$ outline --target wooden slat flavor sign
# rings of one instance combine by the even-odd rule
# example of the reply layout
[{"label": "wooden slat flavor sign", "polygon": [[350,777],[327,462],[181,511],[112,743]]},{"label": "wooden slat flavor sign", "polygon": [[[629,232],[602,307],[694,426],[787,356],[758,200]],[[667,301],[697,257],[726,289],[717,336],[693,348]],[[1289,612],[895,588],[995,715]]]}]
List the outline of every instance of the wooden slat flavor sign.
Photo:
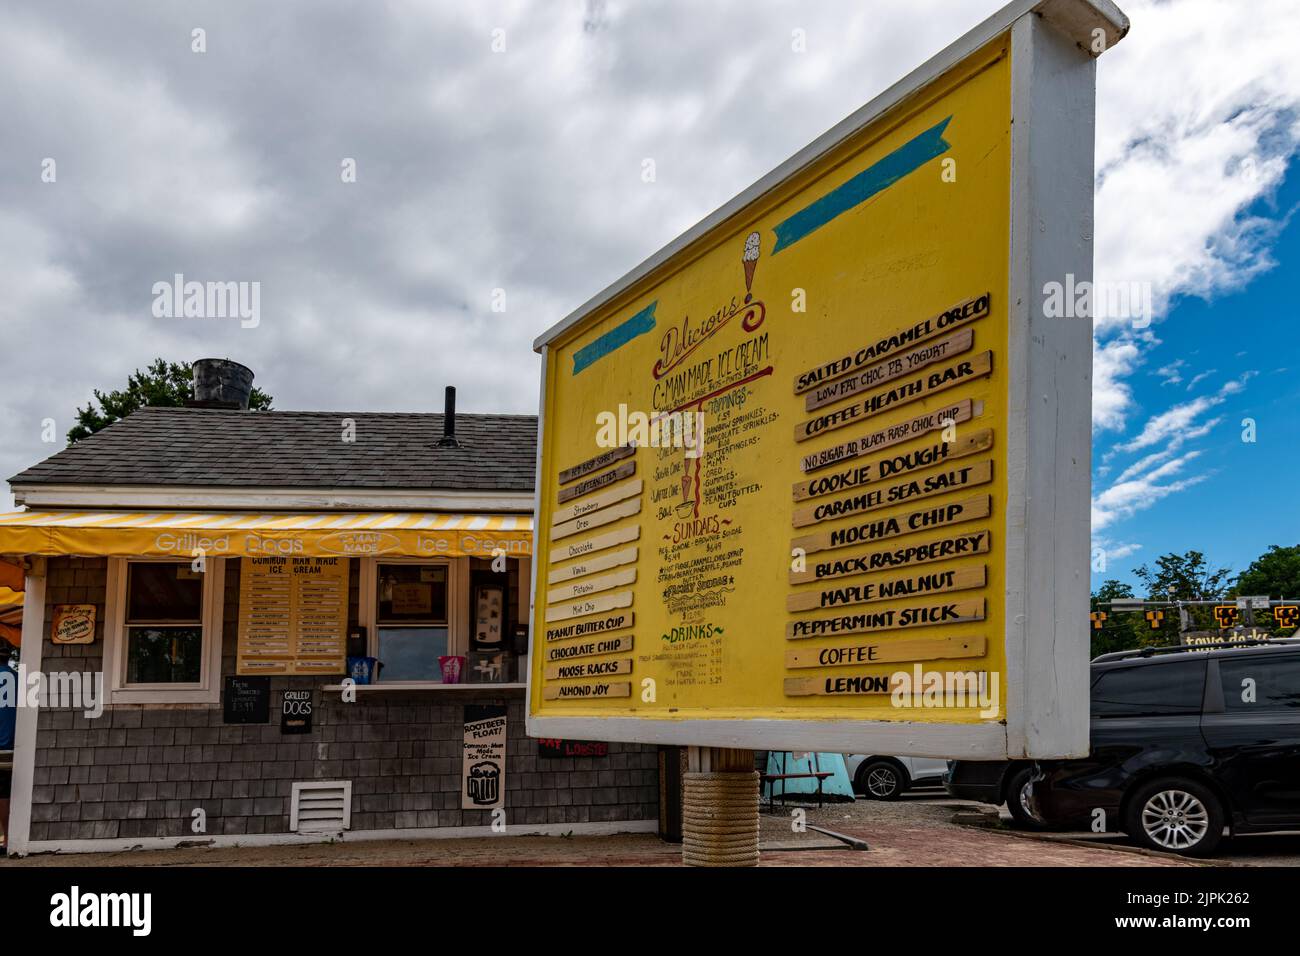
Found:
[{"label": "wooden slat flavor sign", "polygon": [[949,469],[921,478],[914,478],[892,484],[866,489],[852,496],[795,508],[791,523],[797,528],[835,520],[957,490],[987,483],[992,480],[992,461],[984,461],[966,465],[956,465]]},{"label": "wooden slat flavor sign", "polygon": [[[785,694],[789,696],[894,695],[900,693],[916,702],[908,706],[924,706],[924,693],[911,690],[911,673],[906,671],[885,674],[814,677],[794,677],[785,679]],[[989,692],[990,682],[988,672],[983,671],[954,672],[951,679],[962,686],[962,694],[976,700]],[[937,697],[942,701],[942,690]]]},{"label": "wooden slat flavor sign", "polygon": [[589,682],[577,684],[546,684],[543,689],[546,700],[583,700],[595,698],[626,698],[631,696],[631,682]]},{"label": "wooden slat flavor sign", "polygon": [[868,519],[854,525],[849,525],[792,539],[790,548],[808,554],[882,540],[987,517],[991,510],[991,496],[982,495],[955,502],[939,504],[906,514]]},{"label": "wooden slat flavor sign", "polygon": [[[905,381],[863,400],[819,415],[795,426],[795,441],[800,442],[816,437],[831,431],[864,421],[882,412],[907,405],[955,386],[987,376],[992,372],[992,353],[987,351],[970,358]],[[969,337],[971,333],[962,333]]]},{"label": "wooden slat flavor sign", "polygon": [[898,330],[856,351],[798,375],[794,382],[794,393],[800,394],[858,370],[886,356],[922,342],[988,315],[990,306],[990,294],[984,294],[958,304],[935,316]]},{"label": "wooden slat flavor sign", "polygon": [[577,617],[596,614],[615,609],[630,607],[633,599],[633,591],[620,591],[615,593],[602,594],[580,601],[554,605],[546,608],[545,617],[546,623],[566,620]]},{"label": "wooden slat flavor sign", "polygon": [[868,665],[912,661],[967,658],[982,656],[986,651],[987,639],[982,636],[936,638],[892,639],[881,642],[823,647],[800,647],[786,652],[786,666],[791,669]]},{"label": "wooden slat flavor sign", "polygon": [[629,444],[615,448],[597,455],[577,465],[565,469],[559,473],[558,479],[561,484],[566,484],[628,457],[632,456],[636,450],[634,445]]},{"label": "wooden slat flavor sign", "polygon": [[240,565],[240,600],[236,665],[238,674],[337,674],[345,671],[347,610],[348,606],[348,559],[335,557],[295,558],[283,557],[242,558]]},{"label": "wooden slat flavor sign", "polygon": [[583,480],[560,490],[557,496],[557,501],[562,504],[575,498],[597,491],[635,474],[636,466],[635,460],[627,461],[615,468]]},{"label": "wooden slat flavor sign", "polygon": [[978,599],[939,604],[916,605],[872,611],[859,611],[828,618],[800,619],[787,624],[786,637],[793,640],[874,632],[919,627],[930,627],[984,620],[985,600]]},{"label": "wooden slat flavor sign", "polygon": [[567,601],[635,583],[636,577],[636,567],[628,567],[605,575],[584,578],[569,584],[549,590],[547,594],[547,603],[553,603]]},{"label": "wooden slat flavor sign", "polygon": [[551,532],[551,539],[557,540],[640,513],[642,501],[633,498],[578,518],[555,525]]},{"label": "wooden slat flavor sign", "polygon": [[901,577],[887,577],[881,580],[826,589],[802,591],[787,596],[787,611],[796,612],[878,602],[925,594],[936,594],[985,587],[987,580],[987,568],[983,565],[959,569],[944,569]]},{"label": "wooden slat flavor sign", "polygon": [[603,554],[569,565],[548,570],[547,584],[555,584],[583,577],[624,565],[635,563],[638,557],[638,547],[629,548]]},{"label": "wooden slat flavor sign", "polygon": [[564,506],[553,513],[552,521],[556,526],[578,518],[640,494],[643,488],[643,481],[637,480],[623,485],[619,485],[586,498],[574,504]]},{"label": "wooden slat flavor sign", "polygon": [[569,664],[549,664],[544,672],[547,680],[564,680],[582,678],[591,678],[631,674],[633,662],[631,658],[608,660],[585,661]]},{"label": "wooden slat flavor sign", "polygon": [[565,661],[577,658],[632,651],[634,640],[631,634],[617,637],[592,639],[572,644],[567,643],[547,648],[546,661]]},{"label": "wooden slat flavor sign", "polygon": [[[593,680],[578,684],[556,682],[632,675],[634,660],[630,657],[611,659],[608,655],[632,650],[633,637],[630,633],[610,634],[633,626],[635,616],[631,609],[638,570],[639,547],[617,547],[640,539],[639,521],[565,543],[550,550],[550,563],[545,572],[548,588],[535,591],[543,611],[545,641],[561,642],[546,648],[545,665],[540,674],[543,694],[546,700],[621,698],[630,697],[630,683]],[[635,441],[559,471],[557,479],[562,486],[556,494],[557,505],[549,512],[550,540],[572,539],[590,530],[640,516],[645,481],[636,475]]]},{"label": "wooden slat flavor sign", "polygon": [[549,626],[545,629],[545,640],[551,641],[590,637],[595,635],[633,627],[635,623],[635,614],[631,611],[618,611],[603,618],[599,618],[588,621],[561,623],[553,627]]},{"label": "wooden slat flavor sign", "polygon": [[808,562],[805,570],[791,570],[789,578],[791,584],[854,576],[914,565],[987,553],[991,546],[991,533],[985,529],[962,534],[947,536],[922,542],[857,554],[834,555]]},{"label": "wooden slat flavor sign", "polygon": [[984,429],[972,434],[960,435],[952,442],[944,442],[861,464],[854,465],[838,471],[795,483],[792,487],[793,500],[799,501],[842,492],[884,479],[927,470],[953,460],[989,450],[993,444],[992,429]]},{"label": "wooden slat flavor sign", "polygon": [[551,563],[578,558],[591,554],[622,544],[637,541],[640,536],[640,525],[634,524],[578,541],[572,542],[551,550],[549,557]]},{"label": "wooden slat flavor sign", "polygon": [[810,412],[885,384],[893,380],[930,365],[956,356],[970,349],[974,341],[973,329],[966,329],[949,337],[920,347],[866,369],[859,373],[818,389],[806,396],[805,409]]},{"label": "wooden slat flavor sign", "polygon": [[881,427],[833,447],[805,455],[800,462],[804,472],[813,472],[950,426],[960,424],[981,413],[982,403],[967,398],[950,406],[930,412],[925,412],[903,421]]}]

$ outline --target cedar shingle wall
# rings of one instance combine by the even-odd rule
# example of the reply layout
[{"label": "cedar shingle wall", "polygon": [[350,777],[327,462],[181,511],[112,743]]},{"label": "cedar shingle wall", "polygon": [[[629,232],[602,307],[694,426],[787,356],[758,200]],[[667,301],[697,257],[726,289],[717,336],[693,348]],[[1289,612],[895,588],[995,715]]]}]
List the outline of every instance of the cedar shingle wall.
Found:
[{"label": "cedar shingle wall", "polygon": [[[464,705],[496,703],[508,706],[506,824],[570,823],[656,819],[658,781],[656,748],[613,743],[608,757],[591,760],[549,760],[537,758],[537,742],[524,736],[524,701],[521,692],[411,692],[361,693],[353,705],[321,690],[326,678],[272,678],[272,716],[267,725],[224,725],[220,706],[128,705],[106,708],[103,717],[89,720],[80,710],[42,709],[39,718],[31,838],[37,841],[158,837],[202,840],[208,835],[288,832],[290,783],[314,780],[353,780],[352,830],[489,825],[491,811],[461,811],[459,804]],[[101,669],[107,560],[100,558],[50,558],[42,670],[94,672]],[[53,604],[94,603],[98,608],[95,644],[53,646],[47,634]],[[315,710],[311,734],[281,735],[277,710],[282,689],[312,689]],[[222,671],[233,675],[240,562],[227,561]],[[206,835],[191,832],[191,812],[201,806],[207,813]]]}]

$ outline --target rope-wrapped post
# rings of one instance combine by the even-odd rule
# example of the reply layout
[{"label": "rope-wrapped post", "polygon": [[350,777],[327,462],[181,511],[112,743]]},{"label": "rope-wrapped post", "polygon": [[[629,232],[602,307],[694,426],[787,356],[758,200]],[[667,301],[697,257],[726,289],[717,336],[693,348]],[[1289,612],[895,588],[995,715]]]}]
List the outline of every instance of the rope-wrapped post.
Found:
[{"label": "rope-wrapped post", "polygon": [[759,776],[754,767],[752,751],[692,748],[688,758],[690,770],[684,777],[682,813],[682,860],[687,865],[717,867],[757,866],[759,857]]}]

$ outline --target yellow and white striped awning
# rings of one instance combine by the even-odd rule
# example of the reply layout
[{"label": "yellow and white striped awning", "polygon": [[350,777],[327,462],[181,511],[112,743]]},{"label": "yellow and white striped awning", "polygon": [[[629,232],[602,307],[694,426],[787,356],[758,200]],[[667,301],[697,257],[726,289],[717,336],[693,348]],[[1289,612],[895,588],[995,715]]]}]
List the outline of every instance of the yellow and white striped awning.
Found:
[{"label": "yellow and white striped awning", "polygon": [[395,512],[317,513],[108,512],[30,511],[0,513],[0,555],[71,555],[123,557],[208,556],[464,556],[491,558],[499,548],[510,558],[531,555],[533,516]]},{"label": "yellow and white striped awning", "polygon": [[11,589],[6,586],[0,586],[0,638],[15,646],[21,646],[21,622],[25,591]]}]

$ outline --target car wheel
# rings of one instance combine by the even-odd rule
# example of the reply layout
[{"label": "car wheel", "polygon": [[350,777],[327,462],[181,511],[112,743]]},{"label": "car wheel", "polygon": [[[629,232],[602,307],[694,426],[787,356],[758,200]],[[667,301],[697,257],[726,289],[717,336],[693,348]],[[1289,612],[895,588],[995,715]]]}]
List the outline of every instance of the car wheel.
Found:
[{"label": "car wheel", "polygon": [[1016,827],[1020,829],[1039,831],[1047,829],[1047,824],[1038,816],[1030,801],[1030,786],[1033,776],[1033,767],[1024,767],[1014,773],[1008,782],[1006,790],[1008,809]]},{"label": "car wheel", "polygon": [[862,796],[876,800],[896,800],[906,788],[904,772],[892,762],[881,760],[866,764],[858,771],[858,789]]},{"label": "car wheel", "polygon": [[1200,856],[1211,854],[1221,840],[1225,823],[1224,811],[1218,798],[1209,788],[1193,780],[1182,778],[1166,778],[1143,784],[1134,792],[1125,809],[1125,829],[1129,836],[1140,844],[1152,849],[1185,855]]}]

